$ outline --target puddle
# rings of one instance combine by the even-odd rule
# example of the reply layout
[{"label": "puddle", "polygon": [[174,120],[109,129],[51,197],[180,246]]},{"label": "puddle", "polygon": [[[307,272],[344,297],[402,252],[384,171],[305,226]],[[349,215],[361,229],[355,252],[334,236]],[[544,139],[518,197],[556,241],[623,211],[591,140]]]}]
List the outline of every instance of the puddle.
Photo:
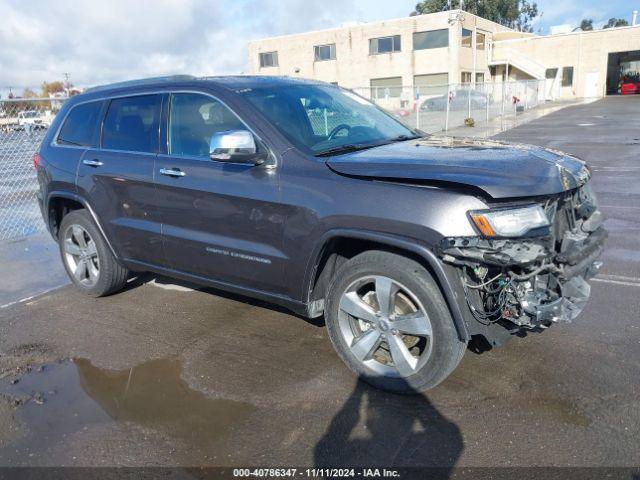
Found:
[{"label": "puddle", "polygon": [[[96,424],[130,422],[161,431],[173,437],[177,437],[189,444],[207,447],[215,443],[229,431],[231,427],[247,418],[254,409],[252,404],[222,399],[212,399],[197,391],[191,390],[181,377],[181,362],[176,359],[153,360],[125,370],[109,370],[96,367],[87,359],[76,359],[56,364],[47,364],[19,377],[18,383],[13,384],[11,378],[5,378],[0,383],[0,394],[9,399],[16,399],[20,404],[15,413],[27,432],[26,436],[5,447],[5,453],[22,456],[31,452],[42,451],[55,444],[68,435]],[[3,450],[0,450],[0,458],[4,458]]]}]

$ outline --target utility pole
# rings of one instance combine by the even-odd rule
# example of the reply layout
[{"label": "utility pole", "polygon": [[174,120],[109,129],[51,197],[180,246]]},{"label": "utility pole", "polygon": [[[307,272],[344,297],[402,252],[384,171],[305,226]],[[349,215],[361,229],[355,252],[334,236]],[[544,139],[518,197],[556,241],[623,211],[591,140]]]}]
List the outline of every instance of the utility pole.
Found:
[{"label": "utility pole", "polygon": [[64,80],[65,78],[63,86],[65,90],[66,95],[69,96],[70,80],[69,82],[70,76],[70,74],[66,72],[63,73]]}]

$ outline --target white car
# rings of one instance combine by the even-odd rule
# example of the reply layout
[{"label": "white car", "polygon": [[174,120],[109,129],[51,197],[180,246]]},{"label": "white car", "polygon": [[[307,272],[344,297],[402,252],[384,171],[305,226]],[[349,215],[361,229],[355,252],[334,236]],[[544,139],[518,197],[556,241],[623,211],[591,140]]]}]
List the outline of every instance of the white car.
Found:
[{"label": "white car", "polygon": [[35,110],[27,110],[29,111],[18,112],[18,125],[21,127],[25,127],[29,125],[34,129],[41,128],[47,128],[47,125],[41,113]]}]

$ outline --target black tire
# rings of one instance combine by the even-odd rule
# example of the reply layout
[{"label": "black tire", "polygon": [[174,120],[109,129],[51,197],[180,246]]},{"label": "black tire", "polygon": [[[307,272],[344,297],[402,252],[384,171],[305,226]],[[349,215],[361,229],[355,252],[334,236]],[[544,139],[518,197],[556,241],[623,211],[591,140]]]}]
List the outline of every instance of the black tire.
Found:
[{"label": "black tire", "polygon": [[[71,280],[80,291],[92,297],[100,297],[108,295],[120,290],[124,287],[129,276],[129,271],[118,263],[87,210],[79,209],[71,212],[63,218],[58,234],[58,241],[62,262]],[[65,249],[65,240],[67,232],[75,225],[84,229],[94,243],[99,263],[99,272],[94,284],[88,285],[78,280],[71,269]]]},{"label": "black tire", "polygon": [[[346,365],[364,381],[384,390],[406,394],[423,392],[436,386],[452,373],[462,359],[467,345],[459,338],[448,307],[436,283],[428,271],[418,263],[403,256],[382,251],[368,251],[357,256],[344,263],[339,269],[329,287],[326,302],[325,319],[330,339],[337,352]],[[353,283],[368,276],[384,276],[406,287],[422,305],[431,323],[432,341],[431,351],[424,364],[409,376],[401,377],[384,376],[368,367],[353,354],[339,326],[339,307],[342,296]]]}]

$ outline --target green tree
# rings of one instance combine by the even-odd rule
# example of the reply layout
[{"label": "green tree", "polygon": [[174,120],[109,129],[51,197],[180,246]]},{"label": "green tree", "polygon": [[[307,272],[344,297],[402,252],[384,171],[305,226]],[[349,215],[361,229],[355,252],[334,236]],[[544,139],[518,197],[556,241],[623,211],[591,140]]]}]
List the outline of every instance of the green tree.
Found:
[{"label": "green tree", "polygon": [[618,27],[629,26],[629,22],[627,20],[618,18],[610,18],[608,22],[603,27],[603,29],[613,28]]},{"label": "green tree", "polygon": [[594,29],[593,26],[593,20],[591,19],[583,19],[580,25],[580,29],[583,31],[591,31]]},{"label": "green tree", "polygon": [[531,21],[539,15],[538,5],[534,2],[529,0],[467,0],[462,2],[459,0],[423,0],[416,5],[415,9],[411,14],[412,16],[416,15],[434,13],[446,10],[449,8],[461,8],[468,12],[479,16],[511,28],[521,31],[532,32]]}]

